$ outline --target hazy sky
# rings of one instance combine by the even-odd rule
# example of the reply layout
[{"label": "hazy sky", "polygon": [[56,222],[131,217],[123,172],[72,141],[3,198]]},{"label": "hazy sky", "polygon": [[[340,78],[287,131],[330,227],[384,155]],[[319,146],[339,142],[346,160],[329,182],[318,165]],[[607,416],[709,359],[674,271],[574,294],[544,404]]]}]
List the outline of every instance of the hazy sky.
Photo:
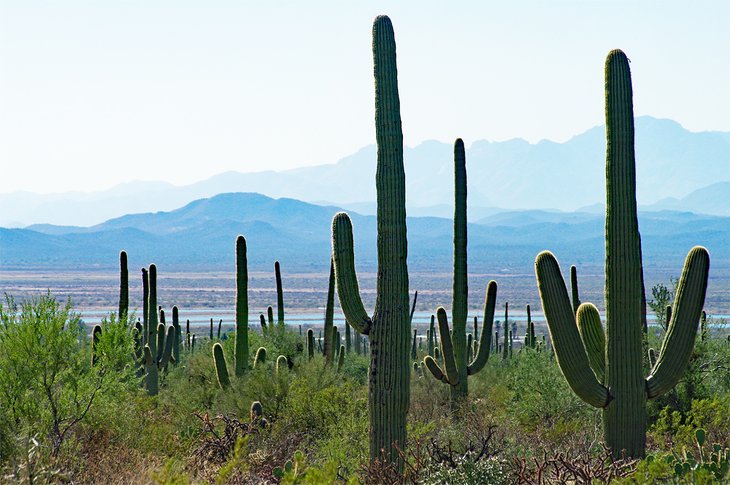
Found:
[{"label": "hazy sky", "polygon": [[430,138],[450,142],[459,135],[469,145],[476,139],[503,140],[518,137],[534,142],[544,138],[561,141],[603,122],[603,63],[608,50],[621,47],[632,61],[636,113],[674,119],[690,130],[730,130],[730,1],[702,1],[410,1],[390,2],[302,1],[66,0],[62,1],[0,0],[0,192],[31,191],[101,190],[130,180],[164,180],[177,184],[190,183],[227,170],[248,171],[331,163],[374,141],[371,22],[378,13],[390,14],[396,34],[405,143],[412,146]]}]

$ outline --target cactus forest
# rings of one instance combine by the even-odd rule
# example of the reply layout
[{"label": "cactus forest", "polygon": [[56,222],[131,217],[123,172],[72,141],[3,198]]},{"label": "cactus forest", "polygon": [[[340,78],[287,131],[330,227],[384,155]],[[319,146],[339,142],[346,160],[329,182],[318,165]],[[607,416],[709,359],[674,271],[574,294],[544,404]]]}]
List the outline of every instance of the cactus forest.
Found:
[{"label": "cactus forest", "polygon": [[[395,29],[389,17],[381,14],[372,23],[372,68],[374,85],[375,197],[375,239],[355,237],[368,220],[351,211],[332,211],[330,245],[318,248],[326,256],[317,262],[317,318],[299,321],[289,282],[298,277],[285,258],[253,242],[260,227],[252,225],[227,243],[233,263],[219,278],[226,278],[234,296],[224,301],[232,317],[203,314],[166,282],[168,267],[152,257],[138,270],[134,246],[119,240],[118,302],[97,323],[87,324],[71,302],[49,291],[22,300],[7,293],[0,307],[0,483],[477,483],[728,483],[730,479],[730,337],[725,319],[713,316],[706,297],[713,277],[712,258],[700,234],[680,267],[681,253],[665,256],[674,266],[673,290],[648,284],[647,274],[657,257],[647,258],[639,228],[637,179],[643,159],[635,148],[634,92],[629,59],[622,50],[610,50],[605,61],[605,98],[591,101],[605,107],[605,204],[604,273],[583,265],[548,232],[520,270],[531,277],[526,299],[514,300],[516,280],[496,267],[475,274],[468,271],[484,251],[467,215],[467,190],[490,182],[467,176],[467,151],[461,137],[453,140],[452,174],[420,173],[405,169],[404,129],[412,117],[399,87],[399,68],[415,45],[397,51]],[[453,186],[453,255],[450,273],[439,280],[444,291],[432,291],[414,267],[408,245],[423,245],[407,218],[407,172],[410,177],[437,177],[446,192]],[[540,196],[547,206],[557,190],[573,190],[567,182],[563,188],[546,185]],[[252,270],[252,260],[267,256],[267,271]],[[595,277],[606,283],[598,292],[584,282]],[[272,291],[263,293],[252,278],[265,278]]]}]

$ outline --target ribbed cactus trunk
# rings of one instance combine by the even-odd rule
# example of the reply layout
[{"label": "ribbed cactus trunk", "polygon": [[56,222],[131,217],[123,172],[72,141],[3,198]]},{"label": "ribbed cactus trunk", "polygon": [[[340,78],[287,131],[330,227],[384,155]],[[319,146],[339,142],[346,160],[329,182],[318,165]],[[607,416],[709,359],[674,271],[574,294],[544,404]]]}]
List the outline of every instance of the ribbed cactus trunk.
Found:
[{"label": "ribbed cactus trunk", "polygon": [[[467,242],[467,181],[465,151],[463,142],[460,138],[455,141],[454,148],[454,172],[455,194],[453,245],[454,245],[453,262],[452,305],[452,343],[458,378],[458,384],[450,386],[450,399],[452,407],[457,407],[460,401],[468,395],[468,379],[467,367],[469,363],[466,343],[466,326],[468,314]],[[442,343],[444,338],[442,334]]]},{"label": "ribbed cactus trunk", "polygon": [[406,449],[406,418],[409,405],[410,365],[409,356],[410,338],[405,197],[405,177],[403,161],[403,146],[397,78],[395,42],[391,21],[386,15],[375,18],[373,29],[373,43],[377,153],[376,189],[377,193],[377,237],[378,269],[376,302],[372,319],[366,313],[360,297],[354,266],[352,227],[349,217],[343,213],[337,214],[333,221],[333,251],[338,291],[342,308],[347,320],[358,331],[369,336],[370,355],[368,408],[370,419],[370,460],[383,459],[396,463],[402,470],[403,462],[396,448]]},{"label": "ribbed cactus trunk", "polygon": [[120,292],[119,301],[118,318],[121,320],[127,317],[129,305],[128,280],[129,276],[128,269],[127,253],[124,251],[120,251]]},{"label": "ribbed cactus trunk", "polygon": [[148,333],[147,344],[149,345],[152,357],[157,356],[157,338],[158,316],[157,293],[157,279],[156,266],[155,264],[151,264],[147,273],[148,277],[148,296],[147,303],[148,319],[147,317]]},{"label": "ribbed cactus trunk", "polygon": [[606,442],[613,449],[625,449],[630,456],[643,455],[647,422],[645,407],[646,397],[642,361],[642,284],[641,243],[639,234],[636,201],[636,183],[634,145],[634,127],[631,78],[628,60],[623,53],[613,51],[606,60],[606,133],[607,137],[606,176],[607,207],[606,212],[606,279],[605,290],[607,329],[607,355],[605,383],[616,401],[604,409],[604,423]]},{"label": "ribbed cactus trunk", "polygon": [[236,240],[235,246],[236,256],[236,329],[235,352],[235,375],[239,377],[244,375],[247,369],[249,360],[248,325],[248,297],[247,293],[248,289],[247,254],[246,240],[243,236],[239,235]]},{"label": "ribbed cactus trunk", "polygon": [[408,355],[410,336],[405,195],[405,177],[403,161],[403,145],[397,77],[395,37],[390,19],[384,15],[375,19],[373,27],[373,45],[375,88],[375,110],[378,159],[376,178],[377,204],[377,236],[378,268],[377,291],[372,328],[369,335],[371,360],[369,380],[369,407],[371,419],[371,437],[370,450],[371,460],[383,453],[391,461],[402,462],[393,444],[404,450],[406,445],[406,417],[410,402],[410,369]]}]

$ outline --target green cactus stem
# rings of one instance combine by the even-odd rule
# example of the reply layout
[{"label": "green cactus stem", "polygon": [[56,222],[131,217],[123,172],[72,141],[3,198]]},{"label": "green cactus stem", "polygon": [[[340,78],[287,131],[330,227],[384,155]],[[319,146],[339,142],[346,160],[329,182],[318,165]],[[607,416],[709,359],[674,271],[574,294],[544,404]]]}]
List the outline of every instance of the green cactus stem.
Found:
[{"label": "green cactus stem", "polygon": [[707,338],[707,316],[705,311],[703,310],[701,314],[700,327],[700,337],[701,341],[705,341]]},{"label": "green cactus stem", "polygon": [[152,351],[149,345],[144,346],[144,360],[145,382],[148,395],[153,396],[157,395],[159,391],[158,376],[158,368],[156,360],[153,357]]},{"label": "green cactus stem", "polygon": [[157,295],[157,273],[155,264],[150,264],[148,271],[148,299],[147,303],[148,313],[148,334],[147,343],[150,347],[153,356],[157,356],[157,348],[156,344],[157,338],[158,314]]},{"label": "green cactus stem", "polygon": [[267,308],[267,312],[268,324],[269,328],[273,328],[273,310],[272,306],[268,306]]},{"label": "green cactus stem", "polygon": [[351,350],[351,327],[346,321],[345,324],[345,345],[346,351],[348,354]]},{"label": "green cactus stem", "polygon": [[219,323],[217,329],[217,339],[220,340],[221,338],[221,334],[222,324],[223,320],[221,319],[220,318]]},{"label": "green cactus stem", "polygon": [[191,354],[194,353],[196,340],[196,335],[194,334],[192,335],[191,346]]},{"label": "green cactus stem", "polygon": [[409,315],[409,321],[412,325],[413,319],[413,317],[415,312],[418,295],[418,291],[415,291],[414,296],[412,303],[411,309]]},{"label": "green cactus stem", "polygon": [[280,329],[284,328],[285,323],[284,316],[284,305],[282,283],[280,265],[279,261],[275,261],[275,276],[276,280],[277,302],[277,308],[278,318],[277,323]]},{"label": "green cactus stem", "polygon": [[264,315],[265,314],[260,314],[260,323],[261,331],[262,335],[266,336],[266,331],[267,327],[266,318]]},{"label": "green cactus stem", "polygon": [[158,307],[159,321],[159,323],[161,323],[164,325],[166,323],[165,318],[165,313],[162,307]]},{"label": "green cactus stem", "polygon": [[496,285],[493,281],[489,283],[487,293],[493,290],[492,300],[485,302],[485,316],[482,334],[487,344],[486,348],[480,343],[480,351],[475,361],[471,363],[470,346],[467,340],[466,331],[468,315],[467,246],[467,184],[466,161],[464,143],[460,138],[454,142],[454,184],[455,190],[453,242],[454,246],[453,269],[452,316],[453,331],[449,332],[446,314],[441,315],[439,308],[437,315],[439,326],[440,346],[444,361],[444,368],[437,369],[439,364],[431,357],[427,356],[424,362],[436,379],[450,385],[451,409],[458,409],[460,401],[468,395],[468,376],[482,368],[489,354],[489,339],[493,322],[493,305],[496,298]]},{"label": "green cactus stem", "polygon": [[166,336],[164,342],[164,349],[160,358],[159,365],[161,369],[166,370],[171,359],[172,355],[173,344],[176,338],[176,334],[175,327],[169,326],[167,330]]},{"label": "green cactus stem", "polygon": [[259,365],[265,363],[266,359],[266,355],[267,353],[266,348],[262,347],[259,347],[255,355],[254,360],[253,368],[256,368],[258,364]]},{"label": "green cactus stem", "polygon": [[418,357],[417,352],[417,329],[413,329],[413,336],[411,350],[411,359],[416,361]]},{"label": "green cactus stem", "polygon": [[263,418],[263,409],[262,405],[259,401],[255,401],[251,403],[250,412],[250,421],[254,422],[259,419]]},{"label": "green cactus stem", "polygon": [[315,341],[313,328],[312,330],[311,328],[307,330],[307,347],[309,361],[310,360],[314,358]]},{"label": "green cactus stem", "polygon": [[656,362],[656,356],[655,349],[653,348],[649,348],[648,351],[648,359],[650,367],[652,368],[655,366]]},{"label": "green cactus stem", "polygon": [[334,353],[337,349],[333,345],[334,298],[335,292],[335,276],[334,261],[331,257],[330,266],[328,289],[324,320],[324,337],[323,350],[325,358],[325,365],[332,365],[334,358]]},{"label": "green cactus stem", "polygon": [[172,311],[172,326],[175,330],[175,337],[173,342],[172,351],[172,359],[177,366],[180,362],[180,339],[182,334],[181,331],[181,327],[179,323],[179,311],[177,306],[173,306]]},{"label": "green cactus stem", "polygon": [[146,345],[148,341],[149,331],[148,313],[149,293],[149,280],[148,271],[145,267],[141,269],[142,274],[143,292],[143,323],[142,344]]},{"label": "green cactus stem", "polygon": [[428,332],[428,345],[427,354],[434,357],[434,350],[435,346],[434,342],[435,336],[435,315],[431,315],[430,325]]},{"label": "green cactus stem", "polygon": [[93,327],[91,335],[91,365],[94,366],[98,360],[97,349],[98,342],[100,337],[102,333],[102,326],[97,324]]},{"label": "green cactus stem", "polygon": [[370,419],[369,438],[371,461],[382,460],[395,463],[398,469],[402,469],[403,461],[399,449],[404,450],[406,443],[406,418],[410,402],[410,365],[409,356],[410,338],[405,197],[405,177],[403,161],[403,142],[397,81],[395,42],[392,25],[388,17],[380,16],[375,19],[373,27],[373,44],[377,154],[376,187],[377,198],[378,262],[375,309],[372,318],[366,313],[360,296],[355,269],[351,219],[343,212],[333,218],[333,251],[337,288],[342,309],[348,322],[360,333],[369,337],[370,356],[368,406]]},{"label": "green cactus stem", "polygon": [[211,340],[211,342],[214,338],[214,326],[213,319],[211,316],[210,320],[209,331],[209,340]]},{"label": "green cactus stem", "polygon": [[230,379],[224,354],[222,345],[219,343],[215,343],[212,349],[217,379],[221,389],[227,389],[230,385]]},{"label": "green cactus stem", "polygon": [[337,372],[340,373],[342,369],[344,364],[346,350],[344,345],[341,345],[340,348],[338,356]]},{"label": "green cactus stem", "polygon": [[509,358],[509,333],[510,333],[508,321],[508,302],[505,302],[505,316],[503,328],[504,328],[504,341],[502,346],[502,350],[503,354],[502,356],[503,360]]},{"label": "green cactus stem", "polygon": [[673,387],[686,369],[694,344],[706,291],[709,266],[709,254],[704,247],[693,247],[687,256],[674,301],[673,314],[658,357],[649,376],[643,377],[643,282],[640,239],[637,216],[632,91],[628,59],[622,51],[615,50],[610,52],[606,61],[606,122],[607,144],[606,167],[606,284],[605,289],[606,317],[605,376],[601,383],[592,370],[557,261],[550,252],[544,251],[537,256],[535,264],[539,292],[558,363],[569,385],[579,397],[590,404],[603,409],[604,438],[614,457],[641,457],[645,454],[646,400],[659,396]]},{"label": "green cactus stem", "polygon": [[279,355],[276,360],[275,365],[275,372],[278,376],[281,372],[288,370],[288,361],[287,357],[283,355]]},{"label": "green cactus stem", "polygon": [[577,275],[577,268],[574,264],[570,268],[570,279],[571,285],[572,303],[574,315],[576,313],[581,303],[579,296],[578,282]]},{"label": "green cactus stem", "polygon": [[119,301],[118,316],[119,320],[125,320],[128,313],[129,304],[128,281],[129,275],[128,268],[127,253],[124,251],[120,251],[120,288]]},{"label": "green cactus stem", "polygon": [[478,316],[474,316],[473,323],[473,337],[475,345],[476,345],[479,339]]},{"label": "green cactus stem", "polygon": [[186,319],[186,342],[187,348],[189,351],[190,347],[191,334],[190,329],[190,320],[188,319]]},{"label": "green cactus stem", "polygon": [[580,337],[589,360],[589,364],[600,384],[604,382],[605,368],[605,336],[598,309],[591,303],[583,303],[578,308],[576,315],[576,321]]}]

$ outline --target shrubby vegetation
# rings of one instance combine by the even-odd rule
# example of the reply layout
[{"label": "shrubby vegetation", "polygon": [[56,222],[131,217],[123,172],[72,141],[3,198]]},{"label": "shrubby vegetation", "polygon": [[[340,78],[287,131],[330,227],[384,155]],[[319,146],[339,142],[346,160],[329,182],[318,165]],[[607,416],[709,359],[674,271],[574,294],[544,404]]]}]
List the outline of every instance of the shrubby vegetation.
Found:
[{"label": "shrubby vegetation", "polygon": [[[396,483],[403,480],[430,483],[549,483],[556,481],[596,479],[599,483],[622,476],[620,483],[648,483],[659,479],[684,483],[718,483],[730,476],[719,464],[730,441],[730,342],[715,329],[724,327],[710,317],[708,338],[698,340],[688,372],[672,392],[649,404],[648,458],[640,461],[614,461],[602,446],[601,413],[579,400],[569,388],[549,350],[516,349],[511,359],[490,359],[483,372],[472,376],[469,396],[460,408],[452,411],[448,388],[420,368],[412,374],[407,448],[402,452],[407,463],[403,473],[385,463],[368,464],[367,358],[348,352],[341,370],[326,365],[319,350],[311,361],[299,333],[274,329],[265,336],[251,331],[250,346],[265,346],[271,355],[289,355],[293,367],[276,372],[273,358],[238,378],[232,375],[229,389],[219,388],[211,353],[213,342],[201,338],[194,350],[182,350],[179,364],[160,374],[160,394],[149,397],[136,370],[131,324],[112,315],[103,323],[101,336],[95,346],[96,362],[91,366],[91,341],[69,301],[63,304],[48,294],[18,305],[9,296],[0,308],[0,453],[3,481],[27,483],[254,483],[268,481],[286,483]],[[234,338],[220,340],[227,358],[233,359]],[[251,416],[251,403],[259,401],[263,409],[262,417]],[[698,443],[697,432],[702,429],[702,446]],[[417,350],[421,360],[427,348]]]}]

